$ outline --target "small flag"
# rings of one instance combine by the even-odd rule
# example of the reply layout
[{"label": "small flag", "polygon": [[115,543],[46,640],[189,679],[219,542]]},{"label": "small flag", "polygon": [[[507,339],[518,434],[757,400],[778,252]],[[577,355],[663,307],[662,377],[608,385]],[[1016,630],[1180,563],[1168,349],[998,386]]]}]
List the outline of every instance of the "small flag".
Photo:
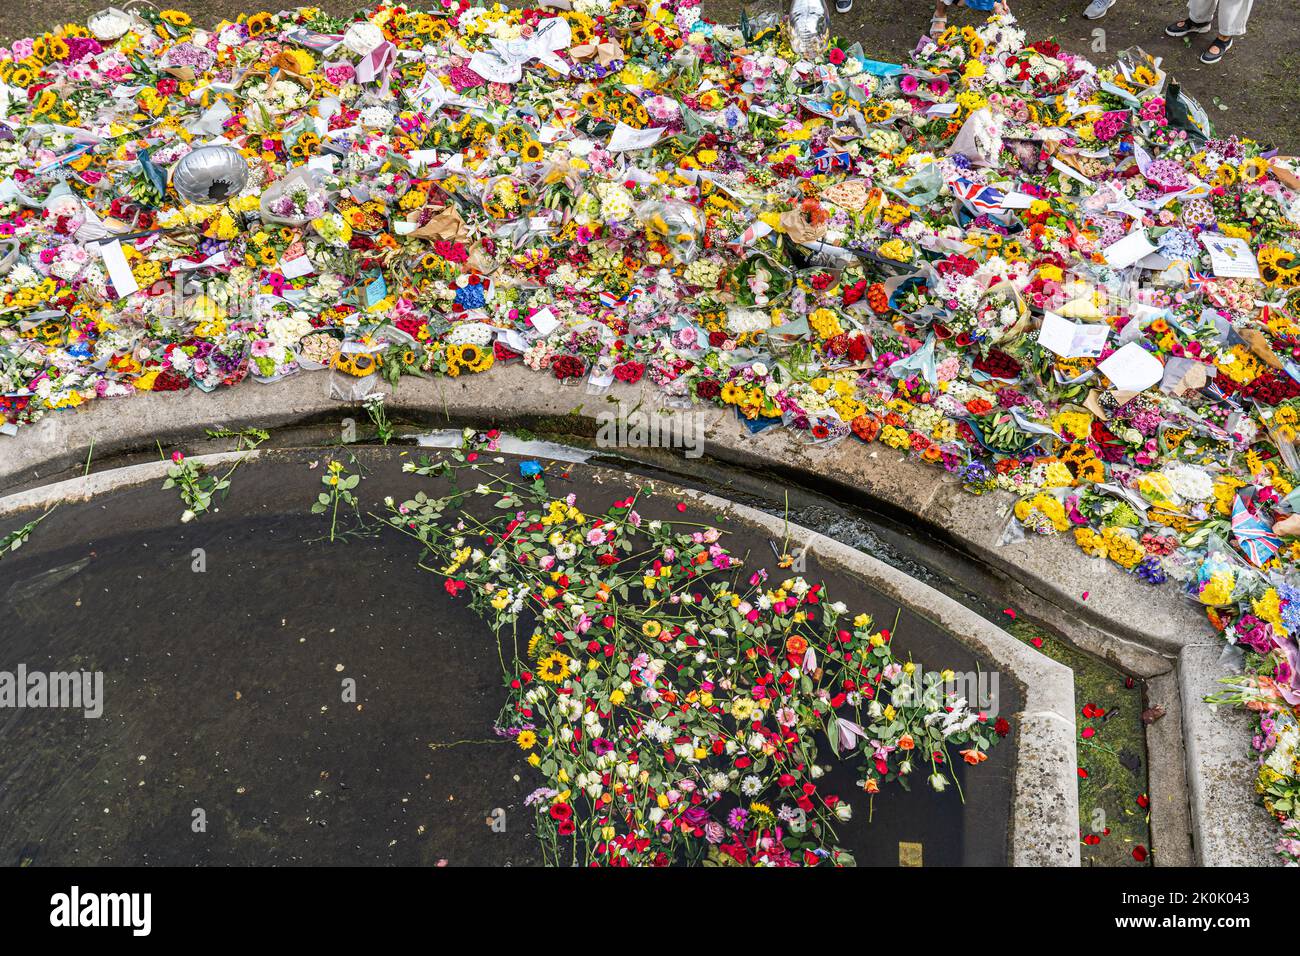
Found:
[{"label": "small flag", "polygon": [[978,183],[960,176],[949,183],[955,196],[974,210],[985,213],[999,212],[1003,209],[1004,193],[995,187]]},{"label": "small flag", "polygon": [[1251,514],[1240,496],[1235,499],[1231,522],[1233,534],[1246,557],[1257,567],[1261,566],[1271,559],[1281,549],[1282,539],[1274,533],[1269,525],[1259,518]]}]

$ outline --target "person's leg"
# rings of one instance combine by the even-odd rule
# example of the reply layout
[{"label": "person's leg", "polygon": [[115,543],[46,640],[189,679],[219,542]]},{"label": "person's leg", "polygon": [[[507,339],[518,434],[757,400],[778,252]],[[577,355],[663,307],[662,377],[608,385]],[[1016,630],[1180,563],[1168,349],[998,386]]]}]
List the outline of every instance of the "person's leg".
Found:
[{"label": "person's leg", "polygon": [[1204,33],[1209,32],[1216,8],[1219,4],[1219,0],[1189,0],[1187,16],[1166,27],[1165,34],[1172,37],[1181,37],[1196,33]]},{"label": "person's leg", "polygon": [[947,5],[946,0],[936,0],[936,4],[930,26],[930,35],[937,39],[947,27]]},{"label": "person's leg", "polygon": [[1212,64],[1219,62],[1232,46],[1234,38],[1245,34],[1247,22],[1254,0],[1220,0],[1218,7],[1219,30],[1215,38],[1200,57],[1201,63]]},{"label": "person's leg", "polygon": [[1218,15],[1219,37],[1230,38],[1245,35],[1247,23],[1253,4],[1253,0],[1221,0],[1218,4]]},{"label": "person's leg", "polygon": [[1092,0],[1085,9],[1083,14],[1086,19],[1099,19],[1105,16],[1106,13],[1118,0]]}]

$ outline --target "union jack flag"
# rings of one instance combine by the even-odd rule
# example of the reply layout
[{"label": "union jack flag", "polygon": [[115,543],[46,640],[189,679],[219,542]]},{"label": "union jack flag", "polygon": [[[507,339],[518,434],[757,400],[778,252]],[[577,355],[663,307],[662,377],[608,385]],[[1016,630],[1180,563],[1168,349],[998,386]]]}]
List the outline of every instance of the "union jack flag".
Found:
[{"label": "union jack flag", "polygon": [[1190,271],[1187,281],[1187,286],[1190,291],[1197,292],[1206,292],[1215,277],[1195,271]]},{"label": "union jack flag", "polygon": [[821,172],[828,172],[835,167],[847,169],[852,167],[852,157],[848,151],[836,151],[828,149],[822,149],[812,155],[816,168]]},{"label": "union jack flag", "polygon": [[646,291],[640,286],[635,286],[626,294],[620,297],[608,292],[602,292],[599,297],[602,306],[608,308],[612,308],[633,301]]},{"label": "union jack flag", "polygon": [[956,197],[978,212],[993,213],[1003,210],[1004,193],[996,188],[961,177],[948,183]]}]

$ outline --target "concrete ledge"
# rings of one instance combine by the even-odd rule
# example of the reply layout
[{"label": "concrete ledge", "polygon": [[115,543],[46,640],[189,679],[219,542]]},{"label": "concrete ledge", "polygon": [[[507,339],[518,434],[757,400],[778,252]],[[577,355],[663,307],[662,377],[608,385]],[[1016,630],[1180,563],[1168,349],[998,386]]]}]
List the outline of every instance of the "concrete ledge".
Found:
[{"label": "concrete ledge", "polygon": [[1195,860],[1184,738],[1182,703],[1177,672],[1173,671],[1149,678],[1146,685],[1146,702],[1148,706],[1163,706],[1166,715],[1147,727],[1148,790],[1152,861],[1155,866],[1192,866]]},{"label": "concrete ledge", "polygon": [[[45,510],[60,504],[88,501],[97,495],[150,481],[163,481],[171,464],[170,460],[160,460],[98,472],[21,491],[0,498],[0,517],[26,510]],[[243,452],[232,452],[195,456],[190,460],[213,469],[258,457],[262,453],[254,448]]]},{"label": "concrete ledge", "polygon": [[[818,533],[745,506],[699,491],[675,489],[675,494],[693,499],[714,513],[761,529],[775,539],[789,538],[823,561],[864,579],[898,604],[929,620],[1005,672],[1025,689],[1025,708],[1019,715],[1018,746],[1011,815],[1011,861],[1018,866],[1079,866],[1077,764],[1073,679],[1071,669],[1035,652],[993,624],[933,588],[872,557]],[[158,461],[118,468],[54,483],[0,497],[0,517],[30,509],[45,509],[57,503],[87,501],[104,494],[163,479],[170,462]],[[194,463],[215,468],[260,455],[258,451],[193,456]],[[160,524],[175,520],[159,515]]]},{"label": "concrete ledge", "polygon": [[1179,667],[1183,727],[1186,745],[1187,777],[1193,810],[1192,823],[1197,862],[1204,866],[1278,866],[1280,860],[1271,850],[1278,834],[1269,815],[1258,804],[1254,790],[1255,768],[1249,749],[1252,719],[1247,711],[1232,707],[1210,708],[1203,698],[1223,688],[1217,680],[1233,672],[1221,662],[1223,643],[1187,645],[1180,654]]},{"label": "concrete ledge", "polygon": [[[844,500],[854,500],[944,536],[966,554],[1018,580],[1026,589],[1072,616],[1168,659],[1187,643],[1204,639],[1210,632],[1198,612],[1169,588],[1155,589],[1108,565],[1085,560],[1073,543],[1059,536],[998,547],[1010,494],[969,495],[943,470],[908,460],[892,449],[848,439],[833,447],[810,446],[782,427],[749,436],[731,414],[712,408],[696,408],[686,414],[698,415],[706,437],[705,453],[719,460],[828,489]],[[192,439],[206,427],[276,427],[313,421],[361,417],[355,407],[328,398],[328,373],[303,373],[268,387],[250,382],[209,394],[197,390],[96,401],[75,411],[52,413],[14,438],[0,438],[0,491],[80,469],[92,446],[97,457]],[[519,425],[594,437],[597,415],[621,402],[625,409],[656,406],[661,394],[650,385],[617,386],[604,396],[590,396],[581,387],[563,386],[550,377],[514,364],[457,380],[405,379],[388,400],[393,411],[429,424]]]}]

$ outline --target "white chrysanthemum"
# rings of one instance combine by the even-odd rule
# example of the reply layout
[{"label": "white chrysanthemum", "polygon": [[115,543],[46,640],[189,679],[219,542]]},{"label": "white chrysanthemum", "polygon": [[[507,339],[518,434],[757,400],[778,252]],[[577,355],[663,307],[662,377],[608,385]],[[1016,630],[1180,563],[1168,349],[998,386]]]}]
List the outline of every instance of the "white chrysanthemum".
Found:
[{"label": "white chrysanthemum", "polygon": [[485,347],[492,342],[496,330],[491,326],[481,322],[465,322],[451,329],[445,340],[452,344],[471,344]]}]

